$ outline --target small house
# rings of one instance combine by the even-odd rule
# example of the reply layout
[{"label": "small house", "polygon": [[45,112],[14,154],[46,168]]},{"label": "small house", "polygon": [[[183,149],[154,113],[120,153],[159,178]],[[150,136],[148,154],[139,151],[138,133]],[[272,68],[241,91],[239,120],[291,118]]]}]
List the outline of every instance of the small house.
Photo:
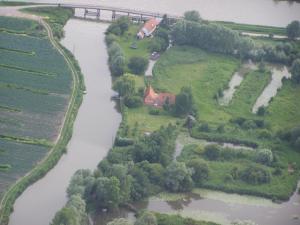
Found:
[{"label": "small house", "polygon": [[144,25],[141,29],[137,34],[137,36],[139,39],[143,39],[146,35],[146,37],[152,36],[151,35],[155,30],[157,26],[158,26],[161,21],[161,19],[153,18],[152,18],[147,21],[146,21]]},{"label": "small house", "polygon": [[166,104],[172,105],[175,104],[176,97],[174,94],[168,93],[156,93],[150,84],[145,91],[144,100],[144,104],[147,105],[159,108],[161,108]]}]

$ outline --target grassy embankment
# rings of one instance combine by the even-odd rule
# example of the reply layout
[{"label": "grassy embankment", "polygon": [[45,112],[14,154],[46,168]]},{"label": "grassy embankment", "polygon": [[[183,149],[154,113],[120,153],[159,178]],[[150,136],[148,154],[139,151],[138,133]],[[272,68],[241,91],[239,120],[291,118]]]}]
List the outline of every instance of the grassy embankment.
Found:
[{"label": "grassy embankment", "polygon": [[[271,148],[278,158],[283,171],[282,175],[274,176],[270,184],[251,184],[238,180],[224,183],[224,176],[235,167],[245,168],[245,165],[258,164],[252,160],[242,160],[238,159],[230,161],[206,161],[209,166],[211,173],[207,182],[204,186],[229,192],[235,192],[243,194],[251,194],[270,198],[287,199],[294,189],[298,178],[298,173],[289,174],[287,168],[290,163],[299,163],[298,154],[287,146],[279,141],[274,142],[274,136],[279,129],[289,128],[299,121],[299,105],[296,100],[299,92],[299,87],[291,86],[288,80],[268,108],[267,113],[263,116],[254,115],[251,111],[255,101],[269,82],[271,77],[270,72],[250,71],[236,92],[229,106],[220,106],[215,97],[218,92],[226,88],[233,74],[242,63],[233,57],[205,52],[199,49],[184,46],[182,47],[174,47],[161,56],[154,68],[154,78],[152,84],[156,90],[171,92],[177,94],[183,86],[191,86],[195,103],[198,110],[200,124],[207,123],[210,128],[210,132],[203,132],[196,128],[192,132],[193,136],[210,140],[239,143],[261,148]],[[170,122],[174,123],[180,119],[164,114],[156,116],[149,114],[148,108],[144,106],[139,108],[126,110],[126,124],[132,128],[137,123],[143,127],[139,131],[152,131]],[[148,49],[144,47],[137,50],[131,49],[127,33],[125,37],[121,37],[117,41],[123,49],[126,56],[133,56],[136,50],[138,56],[148,54]],[[239,127],[231,121],[241,116],[250,121],[264,122],[262,127],[249,128]],[[258,26],[261,33],[270,32],[283,35],[283,28],[266,28]],[[268,42],[273,45],[275,41],[267,39],[255,39],[256,44]],[[245,30],[254,32],[254,26],[243,26]],[[263,166],[267,171],[274,172],[274,168],[267,166]],[[216,131],[219,126],[223,126],[225,130],[220,133]],[[289,106],[288,113],[283,116],[283,112]],[[140,85],[143,78],[137,77]],[[267,133],[267,138],[262,137],[263,133]],[[144,40],[137,43],[142,45]]]},{"label": "grassy embankment", "polygon": [[265,34],[282,35],[286,35],[285,28],[279,27],[269,26],[255,25],[247,24],[243,24],[231,22],[219,21],[214,22],[216,23],[229,28],[235,30],[239,32],[245,32],[258,33]]},{"label": "grassy embankment", "polygon": [[[50,42],[61,54],[65,61],[61,60],[61,62],[65,64],[72,75],[73,83],[71,90],[72,93],[69,101],[69,105],[65,117],[63,125],[60,132],[59,138],[45,159],[40,163],[24,177],[19,180],[6,192],[1,202],[0,223],[3,224],[7,224],[14,203],[16,199],[28,186],[36,181],[46,174],[51,168],[53,168],[60,158],[62,154],[66,151],[66,146],[72,134],[73,125],[77,112],[82,100],[82,93],[84,89],[83,81],[79,66],[76,61],[67,50],[62,48],[57,41],[53,38],[51,29],[48,24],[44,23],[44,25],[50,36],[50,40],[44,39],[45,42]],[[62,30],[60,30],[66,22],[71,14],[69,10],[62,11],[62,9],[51,8],[51,10],[47,10],[49,18],[58,16],[57,20],[53,21],[48,21],[58,32],[55,36],[60,37],[58,34],[62,34]],[[33,12],[34,12],[34,9],[29,9]],[[59,21],[59,25],[57,25],[57,21]]]}]

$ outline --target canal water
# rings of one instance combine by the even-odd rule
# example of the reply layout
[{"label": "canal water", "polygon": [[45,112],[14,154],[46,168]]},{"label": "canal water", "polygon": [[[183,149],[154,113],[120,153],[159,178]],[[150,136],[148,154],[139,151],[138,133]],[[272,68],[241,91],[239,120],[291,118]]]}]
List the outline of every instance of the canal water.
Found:
[{"label": "canal water", "polygon": [[293,20],[300,20],[300,3],[285,1],[263,0],[185,0],[184,2],[181,0],[151,0],[153,1],[145,0],[98,0],[24,0],[29,2],[58,3],[94,4],[98,5],[119,7],[132,9],[166,13],[174,15],[183,15],[184,12],[190,10],[197,10],[204,19],[212,20],[229,21],[250,24],[277,26],[284,27]]},{"label": "canal water", "polygon": [[87,93],[80,108],[74,125],[74,129],[72,138],[68,145],[68,151],[60,160],[58,164],[43,178],[28,188],[16,201],[14,207],[14,211],[11,215],[9,225],[48,225],[57,211],[65,205],[66,201],[66,190],[71,177],[78,169],[85,168],[94,169],[97,165],[106,155],[112,145],[113,140],[121,120],[121,115],[115,110],[115,103],[109,99],[113,94],[111,87],[111,78],[107,63],[107,55],[104,40],[104,33],[108,25],[71,19],[65,26],[65,37],[61,43],[73,53],[78,61],[83,72]]}]

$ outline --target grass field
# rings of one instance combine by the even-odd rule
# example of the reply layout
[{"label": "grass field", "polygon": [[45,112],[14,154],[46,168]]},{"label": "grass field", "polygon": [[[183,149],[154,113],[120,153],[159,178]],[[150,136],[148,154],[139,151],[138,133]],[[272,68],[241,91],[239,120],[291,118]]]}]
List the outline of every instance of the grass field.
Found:
[{"label": "grass field", "polygon": [[[32,169],[47,153],[57,136],[70,98],[72,79],[71,73],[62,56],[54,48],[46,36],[42,35],[38,36],[29,34],[36,32],[37,23],[33,21],[1,17],[0,24],[0,89],[0,146],[1,151],[0,164],[5,164],[10,165],[9,169],[0,172],[0,195],[13,183]],[[25,30],[28,35],[21,35]],[[6,32],[8,28],[10,32]]]}]

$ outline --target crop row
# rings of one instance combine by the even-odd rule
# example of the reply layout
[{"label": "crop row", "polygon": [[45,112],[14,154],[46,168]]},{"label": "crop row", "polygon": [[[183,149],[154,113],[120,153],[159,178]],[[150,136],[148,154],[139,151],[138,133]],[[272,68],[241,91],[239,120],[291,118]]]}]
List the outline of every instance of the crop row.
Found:
[{"label": "crop row", "polygon": [[38,23],[34,21],[25,19],[23,20],[19,20],[15,18],[1,16],[0,19],[0,28],[3,29],[10,30],[18,32],[24,32],[35,29],[38,25]]},{"label": "crop row", "polygon": [[35,164],[46,154],[49,148],[44,146],[25,144],[0,139],[0,145],[2,150],[0,160],[0,164],[5,165],[5,164],[10,165],[10,168],[5,171],[0,171],[0,195],[2,194],[3,190],[5,190],[14,180],[27,173],[32,167]]}]

